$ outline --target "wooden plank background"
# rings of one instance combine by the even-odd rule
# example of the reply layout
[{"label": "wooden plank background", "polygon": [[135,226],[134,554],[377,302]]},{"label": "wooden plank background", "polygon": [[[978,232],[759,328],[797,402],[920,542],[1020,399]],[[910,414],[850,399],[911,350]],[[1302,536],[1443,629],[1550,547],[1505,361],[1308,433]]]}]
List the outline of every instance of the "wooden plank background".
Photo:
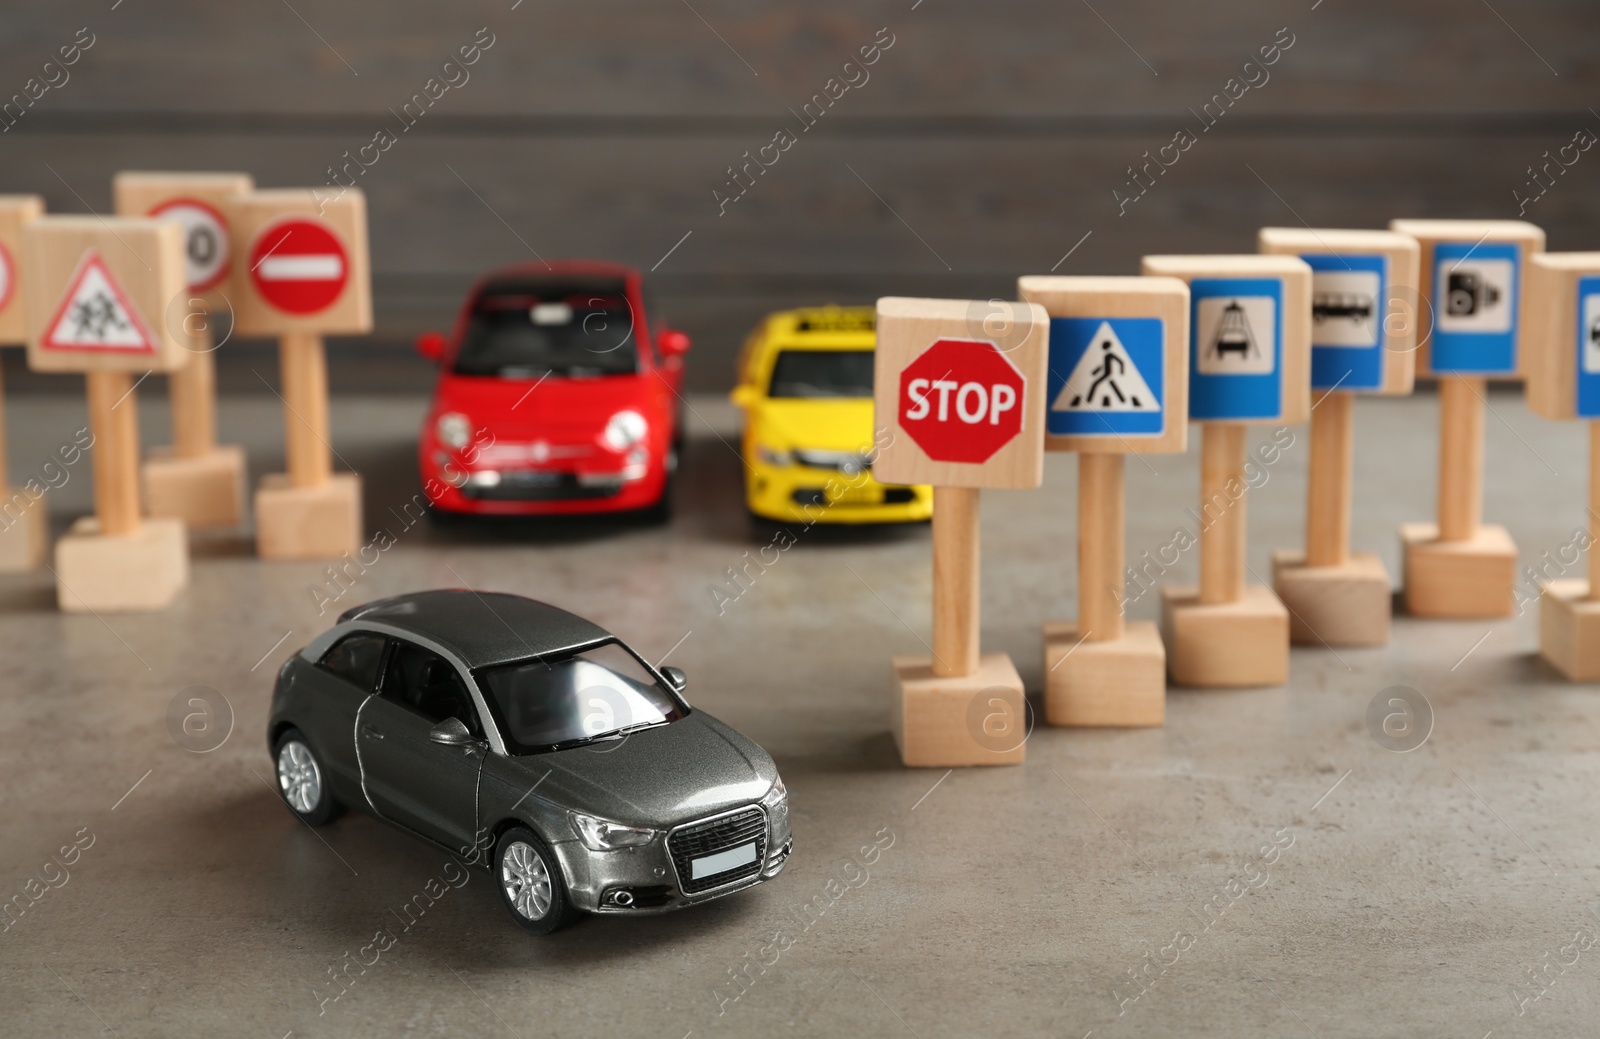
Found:
[{"label": "wooden plank background", "polygon": [[[505,0],[444,4],[416,0],[98,1],[10,2],[0,16],[1,190],[42,192],[53,212],[110,210],[110,176],[120,168],[244,169],[263,186],[318,185],[382,129],[398,138],[357,180],[370,199],[378,329],[370,338],[333,344],[335,390],[422,388],[430,373],[408,348],[417,331],[447,326],[467,284],[487,266],[531,257],[607,257],[649,268],[670,319],[695,337],[690,385],[705,390],[730,386],[735,347],[761,314],[776,307],[904,294],[1010,297],[1018,273],[1134,273],[1142,253],[1252,251],[1261,224],[1379,227],[1392,216],[1516,217],[1530,171],[1582,129],[1600,135],[1600,67],[1593,0],[1388,0],[1222,0],[1200,5],[1152,0],[783,2],[772,0]],[[1583,154],[1527,212],[1559,250],[1600,248],[1600,148]],[[894,41],[812,129],[803,133],[794,113],[879,34]],[[721,216],[712,190],[728,191],[726,169],[786,128],[799,139]],[[1121,216],[1112,190],[1130,193],[1127,170],[1184,128],[1199,139]],[[1195,116],[1265,45],[1294,40],[1208,132]],[[224,388],[266,390],[249,369],[271,370],[264,344],[230,343],[221,359]],[[457,82],[407,131],[396,113],[433,79]],[[493,38],[474,65],[442,69],[464,45]],[[44,66],[76,38],[94,42],[71,67]],[[28,78],[57,83],[27,107]]]}]

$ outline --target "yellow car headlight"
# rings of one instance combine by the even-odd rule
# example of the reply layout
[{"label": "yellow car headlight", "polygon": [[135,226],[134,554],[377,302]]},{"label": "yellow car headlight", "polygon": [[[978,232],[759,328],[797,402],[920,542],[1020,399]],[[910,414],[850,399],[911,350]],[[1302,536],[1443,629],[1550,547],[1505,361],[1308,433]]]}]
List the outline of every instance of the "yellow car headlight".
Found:
[{"label": "yellow car headlight", "polygon": [[794,460],[792,452],[758,444],[755,449],[759,460],[765,464],[776,466],[787,466],[792,464]]}]

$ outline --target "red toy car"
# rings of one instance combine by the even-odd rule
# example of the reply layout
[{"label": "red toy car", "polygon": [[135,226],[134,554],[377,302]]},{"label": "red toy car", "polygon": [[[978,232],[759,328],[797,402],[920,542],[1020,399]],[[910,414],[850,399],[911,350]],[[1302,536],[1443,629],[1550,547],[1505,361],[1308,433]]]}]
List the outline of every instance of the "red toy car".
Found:
[{"label": "red toy car", "polygon": [[470,291],[449,340],[438,333],[423,334],[416,345],[421,354],[440,365],[441,372],[419,440],[419,465],[425,492],[437,510],[448,513],[523,515],[649,510],[664,519],[680,447],[679,392],[689,336],[658,325],[646,308],[640,273],[625,266],[599,262],[521,263],[489,271]]}]

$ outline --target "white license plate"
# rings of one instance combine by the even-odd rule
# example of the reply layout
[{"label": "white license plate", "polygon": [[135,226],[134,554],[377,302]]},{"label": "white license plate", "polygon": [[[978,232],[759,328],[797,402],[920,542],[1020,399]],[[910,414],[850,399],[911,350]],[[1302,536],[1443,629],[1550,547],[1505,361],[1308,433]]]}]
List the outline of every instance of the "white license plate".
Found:
[{"label": "white license plate", "polygon": [[756,861],[756,842],[753,841],[719,853],[691,860],[691,879],[696,880],[719,874]]}]

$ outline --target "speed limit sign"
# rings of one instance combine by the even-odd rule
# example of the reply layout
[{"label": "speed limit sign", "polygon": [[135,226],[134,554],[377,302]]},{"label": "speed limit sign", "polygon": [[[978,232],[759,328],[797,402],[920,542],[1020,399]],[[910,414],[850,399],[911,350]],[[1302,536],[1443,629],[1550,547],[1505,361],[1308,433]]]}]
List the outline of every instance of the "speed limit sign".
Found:
[{"label": "speed limit sign", "polygon": [[204,292],[215,287],[227,277],[231,262],[231,242],[225,219],[217,208],[196,198],[177,198],[156,206],[148,214],[153,217],[175,220],[182,226],[184,235],[186,275],[189,289]]},{"label": "speed limit sign", "polygon": [[[253,179],[249,174],[218,172],[163,172],[123,171],[115,175],[113,183],[117,213],[124,216],[146,216],[176,223],[182,231],[186,289],[214,313],[231,309],[232,279],[236,265],[233,250],[234,234],[226,214],[226,199],[254,189]],[[186,313],[202,303],[180,300],[178,306]]]}]

